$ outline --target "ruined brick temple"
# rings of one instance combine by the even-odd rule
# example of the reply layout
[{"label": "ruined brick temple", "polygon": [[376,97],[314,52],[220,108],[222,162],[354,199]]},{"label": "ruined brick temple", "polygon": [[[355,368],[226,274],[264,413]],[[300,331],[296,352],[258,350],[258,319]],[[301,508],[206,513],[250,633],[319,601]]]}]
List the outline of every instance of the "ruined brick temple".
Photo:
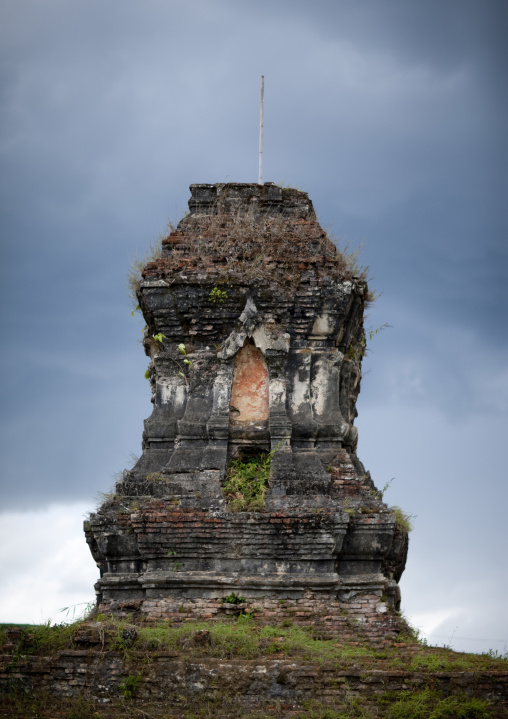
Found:
[{"label": "ruined brick temple", "polygon": [[[161,256],[145,265],[136,294],[145,320],[144,347],[150,361],[147,375],[151,385],[153,412],[145,422],[141,458],[116,484],[115,491],[85,524],[87,541],[101,574],[95,588],[101,611],[136,612],[145,619],[202,617],[210,619],[247,608],[269,618],[298,617],[339,629],[351,617],[380,634],[396,627],[400,595],[398,584],[407,556],[407,533],[383,500],[357,455],[357,431],[354,425],[365,344],[363,314],[369,295],[365,277],[344,259],[319,225],[307,193],[270,184],[192,184],[188,214],[162,243]],[[269,481],[262,504],[254,509],[238,509],[225,489],[231,461],[271,453]],[[223,602],[233,592],[245,599],[241,607]]]}]

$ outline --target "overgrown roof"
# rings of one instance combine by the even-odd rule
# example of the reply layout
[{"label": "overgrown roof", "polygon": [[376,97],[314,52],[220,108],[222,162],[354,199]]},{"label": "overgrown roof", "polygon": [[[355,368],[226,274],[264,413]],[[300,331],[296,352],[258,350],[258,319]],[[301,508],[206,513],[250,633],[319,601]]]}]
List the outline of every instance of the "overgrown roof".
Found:
[{"label": "overgrown roof", "polygon": [[243,284],[276,284],[281,289],[289,289],[307,281],[318,280],[366,280],[366,270],[358,266],[355,253],[348,255],[340,252],[319,224],[307,193],[293,188],[282,188],[268,182],[264,185],[230,183],[211,185],[191,185],[190,211],[170,234],[162,239],[161,256],[148,263],[141,272],[144,279],[162,279],[172,282],[194,278],[202,281],[209,278],[213,282],[239,282]]}]

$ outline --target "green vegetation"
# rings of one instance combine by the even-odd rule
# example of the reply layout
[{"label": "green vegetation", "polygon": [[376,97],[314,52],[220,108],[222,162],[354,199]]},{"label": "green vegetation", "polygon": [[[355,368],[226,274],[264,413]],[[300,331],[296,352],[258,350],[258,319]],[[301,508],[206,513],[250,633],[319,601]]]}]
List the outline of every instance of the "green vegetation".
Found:
[{"label": "green vegetation", "polygon": [[[331,640],[316,639],[311,628],[296,626],[263,625],[256,623],[251,612],[239,616],[236,621],[197,622],[193,621],[173,625],[167,622],[154,625],[143,625],[136,627],[137,635],[133,643],[126,644],[122,635],[125,629],[133,626],[127,621],[101,615],[101,621],[91,625],[101,636],[108,647],[132,654],[162,652],[169,650],[181,650],[197,632],[209,631],[210,641],[206,646],[193,648],[193,653],[220,658],[232,658],[236,656],[251,659],[275,652],[321,663],[331,661],[348,664],[355,658],[377,656],[377,651],[361,646],[340,645]],[[30,626],[24,629],[16,650],[20,654],[53,654],[60,650],[74,648],[76,636],[88,624],[81,622],[51,626],[47,624]],[[245,599],[232,593],[226,604],[242,604]],[[5,644],[7,637],[6,631],[1,638]]]},{"label": "green vegetation", "polygon": [[139,310],[138,298],[137,296],[142,280],[142,270],[148,263],[156,260],[162,257],[162,246],[160,240],[150,246],[142,258],[136,257],[131,261],[128,273],[128,290],[129,296],[133,304],[134,308],[133,312]]},{"label": "green vegetation", "polygon": [[[403,653],[398,646],[389,644],[381,649],[360,643],[318,638],[320,623],[316,618],[311,627],[298,625],[288,621],[278,624],[261,624],[251,613],[239,616],[235,621],[218,620],[211,622],[187,621],[183,624],[160,623],[136,626],[137,636],[131,647],[133,652],[161,651],[178,648],[197,632],[208,630],[211,642],[198,650],[207,655],[222,658],[241,656],[252,659],[275,650],[291,657],[346,666],[353,661],[366,668],[375,666],[381,661],[391,668],[405,667],[415,671],[478,671],[490,668],[507,668],[508,656],[498,656],[492,653],[480,654],[459,653],[443,648],[420,646],[408,636],[406,649]],[[121,636],[125,629],[134,626],[126,620],[100,615],[91,623],[82,621],[51,626],[47,623],[42,625],[29,625],[23,627],[16,651],[21,654],[50,654],[61,649],[73,648],[76,635],[82,630],[92,628],[102,634],[110,648],[125,649],[125,643]],[[233,605],[248,603],[245,598],[233,592],[222,602]],[[6,629],[11,625],[0,625],[0,643],[8,642]]]},{"label": "green vegetation", "polygon": [[265,496],[269,481],[271,460],[276,450],[272,450],[270,453],[262,452],[233,460],[229,466],[227,478],[224,487],[224,491],[232,511],[258,511],[264,508],[265,502]]},{"label": "green vegetation", "polygon": [[[184,356],[183,363],[190,368],[193,364],[191,360],[188,359],[187,354],[187,350],[185,344],[180,343],[177,348],[178,352]],[[173,363],[174,361],[180,369],[178,375],[182,377],[185,381],[185,382],[188,387],[188,380],[184,370],[186,369],[180,365],[180,363],[173,359]]]},{"label": "green vegetation", "polygon": [[[355,362],[363,358],[368,350],[367,345],[367,339],[364,332],[358,340],[350,343],[346,351],[346,357]],[[391,327],[388,323],[383,323],[382,325],[375,329],[368,331],[369,341],[373,341],[371,340],[382,331]],[[374,301],[372,297],[370,301]]]},{"label": "green vegetation", "polygon": [[358,341],[352,342],[349,345],[346,350],[346,357],[354,362],[356,362],[364,357],[366,350],[366,344],[365,335],[363,334]]},{"label": "green vegetation", "polygon": [[209,297],[210,302],[216,304],[220,304],[224,303],[228,296],[227,292],[215,286],[211,291]]},{"label": "green vegetation", "polygon": [[99,491],[96,496],[96,500],[99,506],[102,504],[107,504],[115,502],[117,498],[115,491],[105,492]]},{"label": "green vegetation", "polygon": [[[371,703],[346,691],[344,696],[328,702],[312,699],[281,699],[264,702],[256,709],[247,707],[236,692],[212,687],[207,690],[185,696],[179,694],[163,701],[151,700],[136,701],[135,691],[139,686],[139,681],[134,688],[133,697],[109,697],[106,703],[87,694],[75,698],[61,698],[49,693],[13,692],[3,698],[0,715],[14,719],[54,719],[123,719],[127,716],[138,717],[142,719],[211,719],[218,716],[224,719],[285,719],[289,716],[295,719],[407,719],[495,719],[506,715],[496,712],[495,704],[476,699],[463,694],[446,697],[436,692],[422,691],[409,692],[402,698],[393,701],[389,694]],[[135,699],[126,707],[125,702],[128,698]]]},{"label": "green vegetation", "polygon": [[[311,626],[296,625],[289,620],[278,624],[264,624],[256,620],[251,613],[240,615],[235,621],[217,620],[212,622],[186,621],[182,624],[166,622],[158,624],[141,624],[136,626],[136,639],[128,648],[133,653],[157,652],[180,648],[198,632],[207,630],[210,636],[209,644],[195,649],[196,653],[221,658],[240,656],[251,659],[276,651],[288,656],[319,662],[331,662],[338,666],[346,666],[353,662],[364,668],[376,668],[381,661],[385,667],[397,669],[402,667],[421,672],[448,671],[464,671],[473,672],[495,668],[507,670],[508,666],[508,655],[500,656],[492,652],[483,654],[470,654],[454,652],[448,649],[419,645],[411,635],[400,638],[406,640],[405,649],[400,650],[400,639],[379,649],[362,643],[318,638],[323,625],[316,616]],[[55,625],[23,625],[14,652],[18,654],[51,654],[62,649],[75,648],[74,640],[80,631],[94,631],[100,633],[109,649],[126,649],[122,633],[133,626],[128,620],[115,618],[107,615],[97,615],[94,620]],[[230,605],[249,604],[245,598],[233,592],[222,601]],[[0,649],[9,641],[7,630],[14,625],[0,625]],[[249,608],[255,610],[255,604]]]},{"label": "green vegetation", "polygon": [[222,601],[224,603],[236,605],[240,604],[245,603],[246,600],[244,596],[236,595],[234,591],[231,594],[223,598]]},{"label": "green vegetation", "polygon": [[[275,653],[319,663],[333,662],[338,665],[348,665],[361,657],[377,658],[379,651],[359,646],[337,644],[332,640],[314,639],[313,629],[294,625],[285,627],[269,625],[265,626],[258,624],[250,613],[241,615],[233,622],[188,622],[178,625],[163,624],[140,627],[137,639],[132,649],[144,652],[164,652],[172,649],[181,651],[183,646],[192,645],[192,638],[197,634],[204,631],[209,632],[209,642],[205,645],[193,646],[192,655],[201,655],[227,659],[238,657],[252,659]],[[113,646],[122,647],[121,630],[116,632]],[[239,602],[228,602],[235,605]]]},{"label": "green vegetation", "polygon": [[[59,625],[21,626],[13,640],[12,625],[0,625],[0,653],[6,654],[5,670],[12,678],[11,691],[3,696],[0,715],[17,719],[48,719],[59,716],[63,719],[115,719],[126,716],[125,700],[129,701],[129,715],[159,719],[202,719],[219,716],[229,719],[264,719],[291,716],[301,719],[456,719],[492,719],[503,716],[495,704],[474,697],[475,674],[481,671],[506,670],[508,657],[501,658],[491,653],[480,655],[456,653],[450,650],[419,646],[414,640],[387,642],[382,649],[360,643],[317,638],[318,618],[308,627],[296,626],[289,621],[265,626],[251,615],[242,614],[233,621],[188,622],[185,616],[177,622],[132,625],[128,620],[98,614],[93,621]],[[401,669],[418,672],[418,682],[407,679],[403,690],[371,695],[361,693],[342,676],[337,675],[337,696],[329,695],[329,704],[313,698],[270,700],[256,710],[247,708],[240,700],[242,684],[223,687],[216,681],[197,695],[191,693],[140,702],[139,689],[151,663],[169,655],[183,662],[209,657],[225,660],[287,659],[293,663],[321,665],[334,687],[331,671],[352,670],[351,677],[362,671]],[[83,636],[91,636],[97,652],[116,651],[123,658],[124,679],[114,679],[107,703],[88,694],[71,699],[37,691],[28,692],[18,672],[27,655],[52,656],[61,651],[82,647]],[[445,695],[436,690],[434,672],[469,672],[472,693]],[[239,604],[244,598],[233,593],[225,599],[225,604]],[[316,696],[320,696],[320,685],[316,683]]]},{"label": "green vegetation", "polygon": [[[416,516],[406,512],[396,505],[392,505],[387,508],[395,515],[396,526],[401,530],[410,533],[413,529],[413,520]],[[381,490],[373,489],[370,490],[370,495],[374,498],[384,499],[384,496],[390,487],[395,478],[390,478]],[[366,513],[370,511],[378,511],[362,507],[361,511]]]},{"label": "green vegetation", "polygon": [[120,688],[123,694],[125,699],[132,700],[135,696],[138,687],[142,680],[142,677],[139,675],[128,675],[120,684]]},{"label": "green vegetation", "polygon": [[385,322],[377,328],[368,331],[369,339],[371,342],[373,338],[381,332],[391,327],[392,326]]},{"label": "green vegetation", "polygon": [[192,366],[192,361],[187,358],[187,356],[188,352],[187,352],[185,344],[181,343],[180,343],[177,348],[180,353],[185,357],[183,360],[184,364],[189,365],[187,366]]},{"label": "green vegetation", "polygon": [[420,691],[409,692],[402,696],[398,693],[387,693],[381,699],[381,704],[388,704],[387,710],[383,715],[388,719],[488,719],[494,715],[489,707],[489,703],[480,699],[469,696],[465,694],[453,695],[445,697],[439,692],[427,688]]},{"label": "green vegetation", "polygon": [[284,179],[282,179],[277,182],[273,184],[282,189],[288,189],[295,190],[299,192],[304,192],[302,189],[295,185],[289,184],[291,183],[286,183]]},{"label": "green vegetation", "polygon": [[[65,618],[65,623],[80,621],[83,621],[90,617],[96,606],[96,601],[90,601],[88,602],[82,602],[72,605],[64,607],[58,610]],[[90,524],[88,521],[83,524],[88,525],[88,529],[90,528]]]},{"label": "green vegetation", "polygon": [[[46,653],[51,654],[62,649],[66,649],[72,646],[74,638],[82,622],[64,623],[51,626],[49,622],[39,625],[22,625],[22,632],[15,648],[14,654],[19,655],[30,655],[42,653]],[[0,649],[8,640],[7,628],[14,625],[1,625],[0,640]]]},{"label": "green vegetation", "polygon": [[146,480],[151,481],[163,481],[167,479],[162,473],[158,472],[151,472],[153,473],[148,473],[146,476]]},{"label": "green vegetation", "polygon": [[408,532],[411,532],[413,528],[412,520],[414,516],[405,512],[398,506],[394,505],[389,507],[390,511],[394,513],[395,517],[396,525],[400,528]]},{"label": "green vegetation", "polygon": [[[184,379],[187,386],[188,386],[188,379],[185,372],[186,369],[185,364],[189,368],[193,365],[192,361],[187,357],[188,352],[185,345],[182,343],[177,346],[177,350],[180,355],[183,355],[182,363],[173,357],[168,355],[165,357],[174,363],[178,368],[178,375]],[[163,342],[168,338],[162,333],[160,332],[151,336],[148,341],[152,348],[157,353],[163,345]],[[148,368],[145,373],[145,378],[150,380],[150,368]]]},{"label": "green vegetation", "polygon": [[381,499],[383,499],[386,492],[387,492],[395,478],[393,477],[385,483],[385,484],[381,490],[379,490],[379,494]]}]

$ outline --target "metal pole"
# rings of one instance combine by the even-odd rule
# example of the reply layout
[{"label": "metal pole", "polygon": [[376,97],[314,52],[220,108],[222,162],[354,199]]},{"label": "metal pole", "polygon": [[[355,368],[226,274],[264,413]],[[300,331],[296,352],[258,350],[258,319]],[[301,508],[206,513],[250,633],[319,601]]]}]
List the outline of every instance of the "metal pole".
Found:
[{"label": "metal pole", "polygon": [[261,87],[260,110],[260,123],[259,146],[259,176],[258,183],[262,185],[262,165],[263,143],[263,112],[264,90],[264,76],[261,76]]}]

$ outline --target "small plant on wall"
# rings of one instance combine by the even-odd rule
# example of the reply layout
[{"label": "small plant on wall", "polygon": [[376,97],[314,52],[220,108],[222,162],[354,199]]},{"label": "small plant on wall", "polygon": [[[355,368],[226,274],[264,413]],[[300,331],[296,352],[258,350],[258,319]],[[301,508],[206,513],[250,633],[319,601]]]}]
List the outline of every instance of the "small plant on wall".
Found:
[{"label": "small plant on wall", "polygon": [[265,507],[265,496],[269,481],[271,460],[277,448],[269,453],[262,452],[238,458],[232,461],[229,467],[226,482],[224,486],[224,491],[232,511],[259,511]]},{"label": "small plant on wall", "polygon": [[246,599],[242,596],[240,595],[236,595],[234,591],[231,594],[227,596],[222,598],[221,602],[228,604],[236,605],[240,604],[245,603]]},{"label": "small plant on wall", "polygon": [[[187,356],[188,353],[185,344],[181,343],[177,347],[177,351],[184,356],[182,360],[183,364],[178,361],[173,357],[169,356],[168,359],[175,363],[179,369],[178,374],[180,376],[184,379],[187,386],[188,386],[188,379],[185,370],[192,367],[193,363]],[[155,346],[158,350],[163,348],[163,343],[167,338],[165,335],[159,332],[159,333],[152,335],[151,342],[155,344]],[[146,379],[150,379],[150,368],[148,368],[144,375]]]},{"label": "small plant on wall", "polygon": [[409,533],[413,530],[413,523],[414,515],[405,512],[399,507],[395,505],[389,507],[390,511],[395,515],[395,520],[398,528],[405,531]]},{"label": "small plant on wall", "polygon": [[220,289],[219,287],[215,286],[211,291],[209,297],[209,301],[215,304],[223,304],[228,297],[226,291]]},{"label": "small plant on wall", "polygon": [[142,677],[139,675],[129,675],[121,682],[119,686],[123,694],[125,699],[130,700],[134,699],[135,696],[140,683],[142,682]]}]

